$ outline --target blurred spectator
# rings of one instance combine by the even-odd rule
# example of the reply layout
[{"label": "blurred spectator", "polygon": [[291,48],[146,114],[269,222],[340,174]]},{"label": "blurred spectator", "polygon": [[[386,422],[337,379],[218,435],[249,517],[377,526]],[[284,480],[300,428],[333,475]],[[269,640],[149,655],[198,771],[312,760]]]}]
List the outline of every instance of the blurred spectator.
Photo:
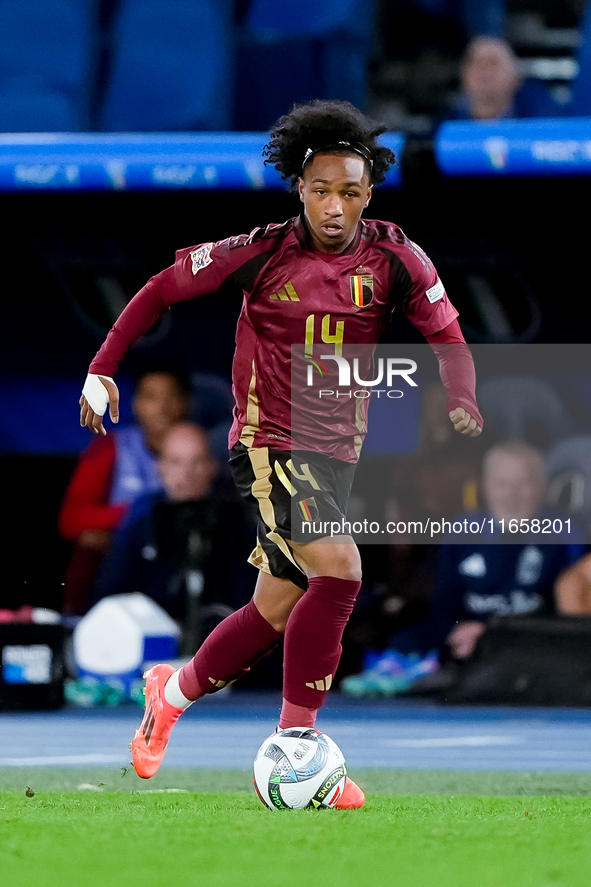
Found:
[{"label": "blurred spectator", "polygon": [[194,423],[180,422],[169,430],[163,441],[159,463],[165,490],[147,493],[135,501],[115,534],[112,546],[102,564],[93,597],[95,601],[112,594],[140,592],[150,597],[166,610],[183,627],[183,648],[190,652],[199,647],[204,638],[223,617],[246,604],[252,594],[254,574],[247,562],[254,535],[254,526],[241,502],[235,494],[224,496],[215,485],[218,465],[212,456],[207,433]]},{"label": "blurred spectator", "polygon": [[555,103],[545,85],[533,80],[523,81],[518,72],[518,60],[510,44],[500,37],[488,36],[477,36],[470,41],[464,53],[460,68],[460,91],[454,104],[443,117],[447,119],[474,120],[489,120],[551,116],[562,113],[562,109]]},{"label": "blurred spectator", "polygon": [[88,610],[90,593],[101,561],[110,544],[113,530],[117,527],[131,502],[142,493],[163,488],[157,465],[157,457],[165,434],[171,425],[188,415],[190,398],[188,382],[179,371],[167,366],[156,366],[146,370],[139,376],[133,397],[132,408],[135,424],[128,427],[112,429],[106,436],[96,437],[81,455],[65,493],[59,517],[59,529],[63,538],[73,543],[73,549],[64,579],[63,612],[68,615],[82,615]]},{"label": "blurred spectator", "polygon": [[[425,671],[432,670],[433,660],[426,654],[436,652],[442,659],[463,660],[470,657],[490,618],[495,615],[527,615],[553,612],[555,608],[554,587],[559,574],[583,554],[583,545],[564,543],[564,537],[555,537],[556,543],[540,544],[541,535],[531,532],[510,536],[521,541],[514,544],[498,544],[478,541],[478,536],[455,536],[459,544],[443,544],[440,549],[433,597],[428,617],[393,637],[390,647],[376,663],[362,674],[345,679],[341,685],[343,690],[358,695],[374,692],[392,693],[407,687],[420,673],[420,665],[427,655]],[[497,444],[485,454],[482,471],[482,485],[487,511],[469,514],[468,521],[483,527],[482,537],[507,538],[509,522],[553,516],[543,505],[546,491],[544,460],[539,451],[525,442],[511,441]],[[504,534],[499,530],[504,520]]]},{"label": "blurred spectator", "polygon": [[[494,615],[521,615],[555,611],[554,585],[561,571],[584,552],[577,539],[571,544],[565,544],[565,537],[554,537],[560,544],[539,544],[541,536],[531,532],[518,535],[523,544],[491,544],[472,542],[456,545],[443,545],[440,551],[438,573],[431,610],[431,643],[439,647],[445,642],[453,658],[462,659],[470,656],[490,617]],[[487,511],[472,516],[472,520],[485,526],[487,537],[506,538],[510,520],[518,521],[555,515],[545,509],[546,479],[543,456],[533,447],[522,441],[511,441],[494,445],[487,453],[483,462],[482,482]],[[495,529],[491,535],[491,518]],[[504,533],[499,532],[504,521]]]},{"label": "blurred spectator", "polygon": [[516,102],[516,96],[521,84],[517,68],[517,59],[510,45],[499,37],[479,36],[471,40],[464,54],[460,69],[460,92],[457,102],[450,115],[457,119],[489,120],[516,117],[520,116]]},{"label": "blurred spectator", "polygon": [[[373,74],[373,82],[382,83],[391,94],[392,111],[401,101],[409,115],[439,118],[449,99],[457,78],[457,61],[469,40],[484,35],[501,39],[505,29],[505,0],[416,0],[381,0],[377,23],[378,57],[375,61],[377,76]],[[419,132],[425,125],[415,120]],[[377,93],[374,87],[374,102]]]}]

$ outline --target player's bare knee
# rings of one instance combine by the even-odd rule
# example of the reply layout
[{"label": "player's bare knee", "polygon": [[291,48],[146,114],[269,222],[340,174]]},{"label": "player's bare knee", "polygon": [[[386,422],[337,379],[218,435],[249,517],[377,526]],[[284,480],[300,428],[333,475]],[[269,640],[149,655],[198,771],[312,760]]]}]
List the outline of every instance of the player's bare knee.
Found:
[{"label": "player's bare knee", "polygon": [[354,547],[340,547],[333,552],[330,552],[330,546],[327,544],[327,555],[325,559],[324,569],[319,575],[327,575],[342,579],[354,581],[361,581],[362,575],[361,559],[358,550]]},{"label": "player's bare knee", "polygon": [[353,581],[360,582],[362,578],[362,574],[361,565],[349,564],[344,563],[338,567],[338,571],[334,574],[338,578]]}]

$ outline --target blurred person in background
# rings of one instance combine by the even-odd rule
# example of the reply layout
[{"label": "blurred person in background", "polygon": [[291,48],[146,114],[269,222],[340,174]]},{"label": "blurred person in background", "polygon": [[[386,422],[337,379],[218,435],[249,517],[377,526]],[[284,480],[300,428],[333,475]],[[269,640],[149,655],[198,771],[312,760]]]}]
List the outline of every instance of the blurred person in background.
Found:
[{"label": "blurred person in background", "polygon": [[[343,679],[341,689],[352,695],[393,695],[412,686],[415,679],[436,669],[437,662],[456,662],[470,658],[491,617],[498,615],[529,615],[555,612],[555,584],[561,572],[585,552],[578,535],[544,537],[534,532],[515,534],[509,532],[509,521],[554,519],[557,515],[544,506],[547,485],[543,455],[535,448],[524,441],[509,441],[493,445],[485,455],[482,468],[482,489],[486,510],[469,513],[468,521],[483,526],[482,537],[500,540],[496,543],[478,541],[478,536],[455,536],[459,544],[449,543],[440,546],[432,601],[426,618],[408,627],[393,637],[387,650],[362,673]],[[513,544],[502,544],[508,537],[520,541]],[[545,543],[545,538],[552,538],[554,542]]]},{"label": "blurred person in background", "polygon": [[172,425],[187,416],[190,404],[190,386],[188,380],[178,368],[162,364],[145,369],[137,378],[132,403],[134,424],[115,430],[112,435],[98,437],[82,453],[65,492],[59,516],[59,529],[63,538],[72,543],[72,552],[64,578],[64,595],[62,611],[65,615],[83,615],[89,609],[91,592],[101,562],[110,545],[113,532],[121,521],[131,502],[144,493],[162,489],[162,479],[157,462],[164,436]]},{"label": "blurred person in background", "polygon": [[517,57],[510,44],[499,36],[476,36],[469,42],[460,64],[460,89],[455,101],[444,115],[444,119],[472,120],[479,121],[546,116],[551,116],[561,112],[544,84],[531,80],[524,81],[519,74]]},{"label": "blurred person in background", "polygon": [[455,116],[461,119],[486,120],[508,118],[519,116],[515,101],[521,82],[517,68],[517,59],[510,45],[501,38],[485,36],[477,36],[469,43],[461,63],[460,72],[460,92]]},{"label": "blurred person in background", "polygon": [[182,627],[182,651],[192,653],[221,619],[248,602],[252,592],[252,569],[247,563],[254,523],[238,496],[228,496],[215,485],[219,467],[212,455],[207,433],[191,422],[179,422],[167,431],[162,442],[158,463],[164,489],[147,493],[135,500],[115,532],[112,545],[101,566],[92,601],[114,594],[139,592],[149,596],[168,612]]},{"label": "blurred person in background", "polygon": [[[545,537],[531,532],[514,538],[527,538],[522,544],[478,544],[477,540],[470,544],[442,545],[431,613],[432,636],[435,642],[445,643],[454,659],[465,659],[471,656],[478,640],[486,628],[486,624],[493,615],[526,615],[555,612],[554,586],[559,574],[583,552],[578,533],[572,537],[552,535],[557,544],[539,544]],[[492,535],[500,541],[507,536],[509,521],[554,518],[555,514],[544,506],[547,484],[543,455],[535,448],[522,440],[498,443],[487,451],[483,462],[482,483],[487,512],[477,512],[472,519],[478,522],[484,519],[487,533],[490,537],[490,518],[495,522]],[[499,533],[500,521],[504,521],[504,533]]]}]

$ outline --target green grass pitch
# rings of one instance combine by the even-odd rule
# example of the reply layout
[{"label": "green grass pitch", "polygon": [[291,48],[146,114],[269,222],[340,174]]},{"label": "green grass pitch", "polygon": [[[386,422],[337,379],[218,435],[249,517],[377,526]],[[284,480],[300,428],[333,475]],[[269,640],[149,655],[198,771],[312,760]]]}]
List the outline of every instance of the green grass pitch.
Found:
[{"label": "green grass pitch", "polygon": [[332,887],[543,887],[591,887],[591,774],[380,771],[355,771],[351,775],[367,790],[367,805],[360,811],[271,811],[264,808],[251,790],[250,774],[240,771],[162,771],[146,783],[129,770],[37,770],[0,770],[0,884],[4,887],[189,887],[298,887],[311,884]]}]

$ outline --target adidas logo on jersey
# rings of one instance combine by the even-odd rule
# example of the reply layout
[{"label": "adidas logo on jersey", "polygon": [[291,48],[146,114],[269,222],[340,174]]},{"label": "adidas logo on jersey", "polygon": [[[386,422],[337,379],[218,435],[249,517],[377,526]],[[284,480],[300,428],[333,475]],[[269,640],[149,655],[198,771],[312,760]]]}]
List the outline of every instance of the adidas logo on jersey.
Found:
[{"label": "adidas logo on jersey", "polygon": [[295,289],[289,281],[285,286],[276,293],[270,294],[270,299],[274,300],[298,302],[300,300]]}]

